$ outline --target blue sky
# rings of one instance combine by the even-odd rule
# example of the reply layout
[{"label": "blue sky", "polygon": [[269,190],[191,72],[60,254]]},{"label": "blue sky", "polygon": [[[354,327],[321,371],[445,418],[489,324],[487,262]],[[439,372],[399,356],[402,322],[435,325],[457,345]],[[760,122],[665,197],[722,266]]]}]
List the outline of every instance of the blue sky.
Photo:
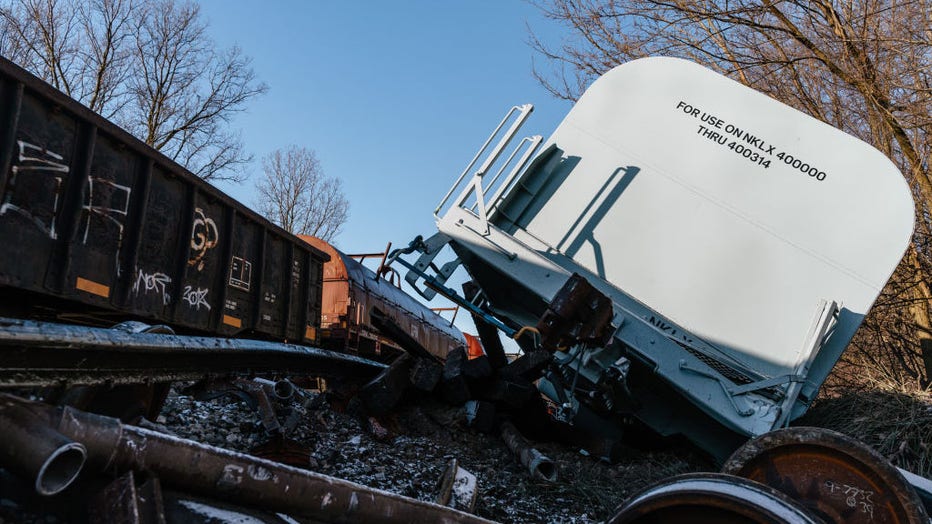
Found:
[{"label": "blue sky", "polygon": [[[426,237],[434,233],[433,209],[510,107],[532,102],[536,108],[521,136],[551,133],[571,106],[551,96],[531,75],[534,52],[527,43],[529,26],[545,41],[560,42],[562,29],[542,17],[536,8],[521,0],[473,1],[255,2],[204,0],[200,3],[212,36],[220,47],[238,45],[252,58],[256,75],[271,88],[232,123],[241,131],[247,150],[256,157],[251,180],[239,186],[221,185],[222,189],[247,204],[253,202],[253,183],[261,174],[259,159],[275,149],[292,143],[315,150],[327,175],[339,177],[351,206],[350,217],[334,244],[346,253],[382,251],[388,242],[400,248],[420,233]],[[456,324],[461,330],[476,333],[468,314],[459,314]],[[449,283],[455,289],[467,278],[462,268]],[[451,305],[439,298],[428,304],[434,307]]]},{"label": "blue sky", "polygon": [[[256,156],[251,177],[260,177],[259,159],[274,149],[291,144],[315,149],[326,173],[342,179],[352,215],[335,242],[345,252],[379,251],[391,240],[397,247],[419,234],[433,234],[432,210],[509,107],[530,102],[536,107],[524,133],[549,135],[569,108],[569,104],[552,98],[531,75],[533,51],[528,44],[528,25],[547,39],[559,41],[561,29],[540,16],[536,8],[520,0],[483,1],[253,2],[206,0],[200,2],[213,39],[222,47],[238,45],[252,58],[256,75],[270,86],[268,93],[250,103],[248,112],[237,117],[232,126],[241,130],[247,150]],[[252,180],[240,186],[223,185],[222,189],[247,204],[253,201]]]}]

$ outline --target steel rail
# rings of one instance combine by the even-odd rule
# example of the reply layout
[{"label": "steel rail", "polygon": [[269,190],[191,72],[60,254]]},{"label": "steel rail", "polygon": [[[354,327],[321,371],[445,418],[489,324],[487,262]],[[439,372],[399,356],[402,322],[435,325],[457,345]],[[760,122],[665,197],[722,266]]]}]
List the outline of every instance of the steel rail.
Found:
[{"label": "steel rail", "polygon": [[149,383],[188,380],[236,374],[279,373],[370,379],[387,366],[352,355],[311,347],[255,340],[147,333],[131,333],[121,330],[5,318],[0,317],[0,387],[34,387],[38,386]]}]

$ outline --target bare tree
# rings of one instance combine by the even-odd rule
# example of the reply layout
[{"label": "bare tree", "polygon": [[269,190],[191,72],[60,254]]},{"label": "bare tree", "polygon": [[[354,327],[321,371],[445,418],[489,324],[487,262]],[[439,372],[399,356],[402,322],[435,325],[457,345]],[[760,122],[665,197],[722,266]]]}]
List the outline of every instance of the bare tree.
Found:
[{"label": "bare tree", "polygon": [[313,150],[292,145],[286,148],[276,150],[263,158],[264,178],[256,184],[258,195],[255,209],[289,232],[314,236],[329,242],[338,234],[349,215],[349,204],[342,192],[342,183],[340,179],[326,176]]},{"label": "bare tree", "polygon": [[540,0],[537,5],[546,16],[570,28],[570,37],[554,48],[531,34],[531,44],[555,69],[548,74],[535,67],[535,76],[556,96],[573,101],[596,76],[625,61],[649,55],[679,56],[703,64],[865,140],[884,152],[897,164],[912,187],[917,206],[917,228],[912,246],[853,343],[857,351],[847,353],[855,369],[864,371],[866,366],[900,378],[901,382],[932,384],[923,369],[918,339],[932,337],[932,294],[928,285],[932,270],[932,177],[927,159],[932,152],[932,136],[929,132],[932,107],[932,0],[860,0],[844,2],[815,0]]},{"label": "bare tree", "polygon": [[55,87],[120,125],[204,179],[243,179],[242,167],[250,160],[238,136],[227,129],[231,117],[244,109],[248,101],[268,88],[257,81],[249,61],[239,49],[217,50],[208,36],[197,5],[186,1],[159,0],[8,0],[0,9],[0,53],[41,77]]}]

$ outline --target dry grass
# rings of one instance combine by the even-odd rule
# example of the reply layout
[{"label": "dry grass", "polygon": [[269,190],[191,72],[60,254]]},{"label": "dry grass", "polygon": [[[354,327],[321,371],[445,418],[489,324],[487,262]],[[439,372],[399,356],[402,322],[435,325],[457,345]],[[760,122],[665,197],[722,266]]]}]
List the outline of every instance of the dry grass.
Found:
[{"label": "dry grass", "polygon": [[612,466],[593,460],[562,461],[562,481],[573,493],[574,500],[579,500],[591,508],[591,515],[601,519],[606,519],[613,515],[620,504],[639,491],[659,481],[679,474],[710,470],[713,466],[687,448],[680,450],[652,451],[632,450],[628,456]]},{"label": "dry grass", "polygon": [[864,442],[886,457],[897,466],[928,478],[932,475],[932,390],[909,389],[881,379],[874,378],[868,380],[857,389],[846,392],[836,392],[835,396],[819,399],[810,410],[797,424],[822,427],[841,432]]}]

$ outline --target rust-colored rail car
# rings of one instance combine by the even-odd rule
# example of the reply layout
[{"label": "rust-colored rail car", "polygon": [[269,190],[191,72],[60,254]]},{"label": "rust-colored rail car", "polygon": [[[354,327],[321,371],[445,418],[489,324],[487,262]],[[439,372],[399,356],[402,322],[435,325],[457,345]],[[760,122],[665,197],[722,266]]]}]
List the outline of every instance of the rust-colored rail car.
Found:
[{"label": "rust-colored rail car", "polygon": [[197,332],[231,336],[245,334],[280,340],[315,342],[320,315],[322,268],[327,256],[266,220],[105,119],[5,59],[0,59],[0,244],[0,308],[6,313],[45,311],[57,317],[80,315],[96,318],[135,317]]},{"label": "rust-colored rail car", "polygon": [[321,345],[328,349],[353,353],[369,358],[385,361],[391,360],[403,351],[418,351],[422,348],[442,361],[452,349],[467,345],[464,335],[448,321],[350,256],[341,252],[326,242],[315,237],[300,235],[299,237],[331,257],[324,266],[321,332]]}]

